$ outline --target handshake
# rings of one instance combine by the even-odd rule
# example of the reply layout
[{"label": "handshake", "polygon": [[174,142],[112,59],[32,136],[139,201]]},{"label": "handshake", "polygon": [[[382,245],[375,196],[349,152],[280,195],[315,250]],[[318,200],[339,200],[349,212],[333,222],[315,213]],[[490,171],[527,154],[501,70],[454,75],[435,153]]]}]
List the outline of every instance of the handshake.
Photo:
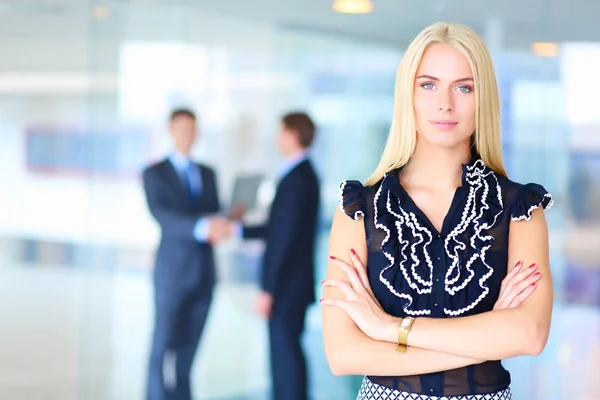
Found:
[{"label": "handshake", "polygon": [[208,241],[212,244],[217,244],[230,238],[236,231],[240,225],[240,221],[245,211],[243,206],[239,205],[234,207],[228,217],[216,216],[209,217],[209,234]]}]

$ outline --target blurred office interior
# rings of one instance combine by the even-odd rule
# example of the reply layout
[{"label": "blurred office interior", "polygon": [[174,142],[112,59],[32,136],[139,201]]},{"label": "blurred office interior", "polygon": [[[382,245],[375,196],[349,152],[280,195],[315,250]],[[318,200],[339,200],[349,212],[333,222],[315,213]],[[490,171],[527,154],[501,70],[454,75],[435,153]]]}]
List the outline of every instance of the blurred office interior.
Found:
[{"label": "blurred office interior", "polygon": [[[281,114],[293,110],[307,110],[320,127],[312,154],[322,182],[316,282],[324,278],[329,227],[337,203],[338,185],[344,179],[365,179],[374,169],[384,143],[392,113],[395,71],[407,44],[425,26],[437,20],[464,22],[482,33],[493,55],[501,93],[505,165],[513,181],[542,183],[555,197],[555,206],[546,213],[550,230],[552,267],[556,289],[554,318],[548,346],[540,357],[522,357],[505,361],[512,374],[516,400],[600,399],[600,113],[598,109],[600,58],[599,2],[592,0],[553,1],[373,0],[371,13],[345,14],[333,10],[333,0],[0,0],[0,297],[0,399],[127,400],[143,398],[152,321],[151,267],[159,232],[147,210],[140,179],[142,167],[169,154],[166,120],[172,107],[190,106],[199,114],[200,138],[194,152],[197,159],[212,166],[218,173],[221,199],[228,205],[238,176],[256,174],[266,176],[259,195],[259,207],[248,217],[260,220],[268,206],[280,159],[274,144]],[[198,400],[266,399],[269,390],[267,326],[251,309],[262,245],[232,241],[218,247],[219,284],[194,369],[194,386]],[[310,391],[314,400],[354,399],[361,377],[334,377],[328,369],[321,341],[319,305],[310,310],[304,342],[309,360]]]}]

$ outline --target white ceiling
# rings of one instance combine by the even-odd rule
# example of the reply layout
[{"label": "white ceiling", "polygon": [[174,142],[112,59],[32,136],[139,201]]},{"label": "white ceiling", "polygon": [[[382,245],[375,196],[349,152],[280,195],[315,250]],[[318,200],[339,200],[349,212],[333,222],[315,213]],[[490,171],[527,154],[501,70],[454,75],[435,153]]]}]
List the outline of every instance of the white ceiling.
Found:
[{"label": "white ceiling", "polygon": [[409,41],[424,27],[433,22],[442,20],[466,23],[484,34],[486,22],[493,18],[500,21],[504,29],[504,43],[509,46],[525,47],[535,41],[555,41],[600,40],[600,29],[596,28],[600,14],[600,1],[596,0],[429,0],[374,0],[375,8],[373,13],[366,15],[342,15],[331,11],[331,0],[189,0],[181,2],[198,4],[209,10],[230,13],[257,19],[277,21],[284,25],[297,26],[347,34],[402,46]]},{"label": "white ceiling", "polygon": [[[137,13],[143,13],[144,8],[171,10],[178,8],[184,11],[190,7],[199,10],[251,20],[275,23],[286,29],[313,31],[349,37],[361,40],[402,47],[423,27],[435,21],[444,20],[466,23],[485,35],[490,20],[495,20],[497,25],[501,27],[501,45],[512,48],[526,48],[535,41],[600,41],[600,29],[596,27],[600,14],[600,1],[596,0],[412,0],[375,0],[374,12],[367,15],[344,15],[336,13],[331,9],[331,0],[110,0],[106,1],[90,0],[0,0],[0,41],[16,37],[43,38],[72,36],[74,32],[94,34],[94,26],[90,16],[92,6],[107,6],[109,10],[108,18],[102,21],[104,32],[118,32],[124,30],[131,16]],[[129,18],[123,18],[124,12]]]}]

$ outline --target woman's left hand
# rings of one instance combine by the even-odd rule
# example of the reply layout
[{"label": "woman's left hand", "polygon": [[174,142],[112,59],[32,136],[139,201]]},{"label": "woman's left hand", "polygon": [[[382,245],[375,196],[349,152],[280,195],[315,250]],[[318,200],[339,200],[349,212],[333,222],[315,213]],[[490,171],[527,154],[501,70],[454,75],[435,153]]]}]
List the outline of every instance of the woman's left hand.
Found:
[{"label": "woman's left hand", "polygon": [[330,257],[331,261],[345,273],[348,281],[331,279],[321,282],[326,287],[337,287],[342,293],[345,299],[335,298],[324,298],[320,300],[323,305],[336,307],[344,311],[366,335],[375,340],[396,343],[396,328],[401,319],[392,317],[384,311],[371,290],[366,269],[355,252],[351,249],[350,254],[352,265],[334,257]]}]

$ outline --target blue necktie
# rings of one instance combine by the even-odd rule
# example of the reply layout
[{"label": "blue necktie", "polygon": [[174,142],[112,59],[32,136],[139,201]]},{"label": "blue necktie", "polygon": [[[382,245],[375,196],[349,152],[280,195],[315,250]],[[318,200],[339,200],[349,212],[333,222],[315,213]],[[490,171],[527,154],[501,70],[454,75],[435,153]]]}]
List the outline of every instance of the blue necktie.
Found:
[{"label": "blue necktie", "polygon": [[198,197],[196,192],[192,181],[193,177],[192,169],[194,164],[189,163],[183,172],[183,181],[187,196],[189,204],[192,205],[196,202]]}]

